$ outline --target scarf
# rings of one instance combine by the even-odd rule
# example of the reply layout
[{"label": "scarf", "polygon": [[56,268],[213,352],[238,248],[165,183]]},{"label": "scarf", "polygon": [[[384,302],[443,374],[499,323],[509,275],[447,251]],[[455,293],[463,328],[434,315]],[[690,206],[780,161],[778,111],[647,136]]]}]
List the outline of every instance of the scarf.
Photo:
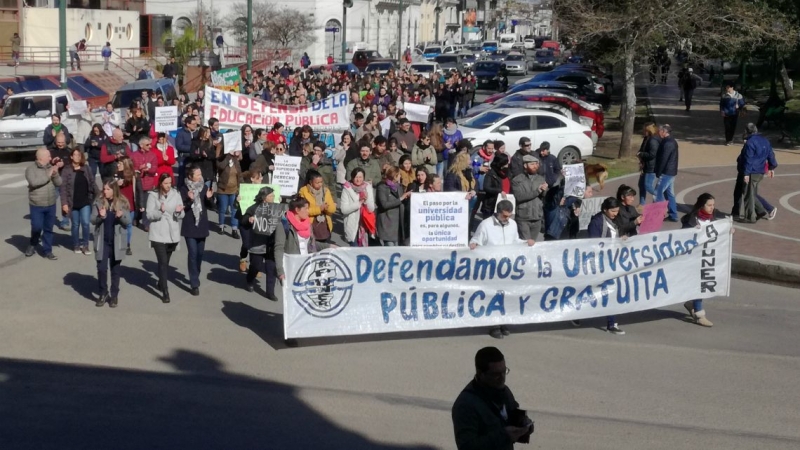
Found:
[{"label": "scarf", "polygon": [[56,133],[56,134],[61,131],[63,124],[59,123],[58,125],[53,125],[53,129]]},{"label": "scarf", "polygon": [[309,191],[313,196],[318,208],[325,204],[325,190],[324,186],[319,190],[315,190],[309,183],[308,187]]},{"label": "scarf", "polygon": [[430,144],[425,144],[421,141],[418,141],[417,144],[416,144],[419,149],[424,150],[425,150],[430,147]]},{"label": "scarf", "polygon": [[493,154],[490,154],[486,153],[484,149],[482,148],[479,149],[479,154],[482,159],[487,162],[489,162],[492,160],[493,156]]},{"label": "scarf", "polygon": [[286,214],[287,219],[291,225],[296,231],[299,236],[306,239],[311,237],[311,229],[310,220],[306,219],[302,220],[298,217],[295,212],[290,210]]},{"label": "scarf", "polygon": [[397,192],[398,188],[398,186],[396,182],[390,180],[386,180],[385,182],[387,186],[389,186],[391,190]]},{"label": "scarf", "polygon": [[195,218],[195,226],[199,226],[202,210],[202,191],[205,186],[202,176],[199,181],[194,182],[186,178],[185,184],[189,191],[194,193],[194,197],[191,208]]},{"label": "scarf", "polygon": [[703,221],[709,221],[713,220],[714,216],[713,214],[708,214],[706,213],[701,209],[697,211],[697,216],[698,220]]}]

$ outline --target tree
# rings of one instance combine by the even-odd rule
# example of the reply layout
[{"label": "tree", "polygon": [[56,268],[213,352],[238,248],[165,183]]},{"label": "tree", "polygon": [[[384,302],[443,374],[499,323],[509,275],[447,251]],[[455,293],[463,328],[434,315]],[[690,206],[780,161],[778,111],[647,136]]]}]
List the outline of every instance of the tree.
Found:
[{"label": "tree", "polygon": [[176,39],[171,32],[165,33],[161,42],[165,44],[171,40],[172,46],[172,56],[174,56],[178,67],[179,75],[185,74],[185,67],[191,57],[195,55],[197,51],[203,48],[205,44],[202,40],[197,38],[194,29],[190,27],[185,29],[184,33]]},{"label": "tree", "polygon": [[[769,42],[797,42],[798,29],[789,23],[782,12],[774,10],[760,1],[744,0],[558,0],[554,7],[563,31],[588,49],[595,60],[622,67],[624,92],[622,106],[623,133],[619,157],[632,156],[631,140],[633,136],[636,104],[635,79],[641,68],[642,59],[652,54],[657,46],[674,46],[681,42],[691,42],[693,49],[708,57],[720,56],[725,57],[733,53],[748,52]],[[775,28],[777,23],[781,23],[780,32]]]},{"label": "tree", "polygon": [[223,25],[222,14],[218,8],[211,9],[209,5],[203,4],[202,9],[194,8],[196,9],[191,10],[188,16],[192,21],[195,32],[198,31],[196,27],[201,26],[200,30],[202,35],[200,37],[206,46],[212,46],[215,39],[215,30],[221,29]]},{"label": "tree", "polygon": [[302,47],[316,42],[316,37],[314,34],[316,26],[313,18],[307,14],[295,9],[285,7],[278,10],[272,17],[271,23],[267,30],[267,38],[277,44],[284,48],[293,47]]},{"label": "tree", "polygon": [[[278,10],[273,3],[269,3],[265,1],[253,2],[253,42],[258,43],[263,45],[267,39],[267,32],[273,25],[273,18]],[[225,23],[229,30],[231,30],[238,42],[246,42],[247,34],[247,3],[237,3],[233,5],[231,12],[225,17]]]}]

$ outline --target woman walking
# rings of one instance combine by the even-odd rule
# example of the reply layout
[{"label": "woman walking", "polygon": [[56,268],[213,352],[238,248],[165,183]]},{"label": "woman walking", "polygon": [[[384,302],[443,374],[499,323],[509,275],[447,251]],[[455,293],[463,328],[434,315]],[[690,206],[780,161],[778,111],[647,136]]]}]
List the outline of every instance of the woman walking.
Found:
[{"label": "woman walking", "polygon": [[411,151],[411,161],[414,167],[424,167],[428,173],[436,173],[438,161],[437,158],[437,153],[432,144],[427,132],[422,131],[418,141]]},{"label": "woman walking", "polygon": [[[619,229],[615,221],[619,213],[620,207],[620,203],[615,197],[607,197],[601,205],[601,211],[592,217],[588,227],[588,234],[589,238],[607,238],[616,239],[621,237]],[[617,324],[615,316],[608,316],[606,331],[615,335],[624,335],[625,333]],[[573,324],[580,325],[580,321],[573,321]]]},{"label": "woman walking", "polygon": [[336,211],[336,204],[333,199],[330,188],[325,187],[322,175],[318,172],[312,169],[306,174],[307,184],[300,189],[299,195],[304,198],[309,202],[309,213],[312,223],[313,234],[316,240],[322,242],[326,242],[330,241],[333,224],[332,216]]},{"label": "woman walking", "polygon": [[174,171],[173,167],[176,161],[175,149],[169,144],[165,133],[158,133],[157,136],[156,150],[159,157],[159,163],[156,176],[157,180],[163,173],[169,174],[173,179],[173,185],[174,183]]},{"label": "woman walking", "polygon": [[[250,245],[251,230],[244,226],[243,225],[240,229],[241,240],[239,268],[239,273],[247,273],[247,261]],[[263,178],[261,171],[256,170],[243,173],[245,183],[256,184],[262,184]],[[244,211],[241,210],[240,203],[241,199],[237,195],[237,219],[240,224],[244,225]]]},{"label": "woman walking", "polygon": [[486,174],[483,183],[483,188],[485,195],[481,209],[483,217],[491,217],[495,212],[496,201],[505,199],[510,192],[511,186],[511,181],[509,177],[509,168],[510,158],[504,153],[495,153],[490,165],[490,170]]},{"label": "woman walking", "polygon": [[179,245],[181,233],[181,222],[185,215],[183,202],[179,193],[172,186],[172,178],[167,174],[163,174],[159,176],[157,189],[149,193],[147,201],[146,214],[150,221],[149,238],[151,245],[155,252],[158,264],[158,288],[162,294],[162,303],[169,303],[168,278],[169,263],[172,255]]},{"label": "woman walking", "polygon": [[383,181],[376,186],[376,198],[377,234],[383,246],[396,246],[403,242],[405,238],[403,233],[404,229],[404,207],[403,202],[411,195],[411,191],[401,194],[400,181],[400,174],[398,168],[389,166],[384,170]]},{"label": "woman walking", "polygon": [[131,256],[132,252],[130,246],[132,235],[133,225],[136,213],[136,200],[140,197],[140,193],[136,188],[136,184],[135,173],[132,160],[126,156],[125,158],[118,160],[116,164],[117,168],[114,178],[116,181],[122,195],[128,200],[130,208],[130,219],[127,226],[127,243],[126,256]]},{"label": "woman walking", "polygon": [[209,228],[207,202],[212,198],[213,193],[204,181],[200,167],[190,166],[187,170],[187,178],[184,185],[179,189],[185,212],[181,227],[181,235],[185,238],[188,256],[187,263],[192,296],[199,296],[200,274],[206,239],[209,235]]},{"label": "woman walking", "polygon": [[242,170],[240,164],[242,157],[242,153],[238,151],[219,155],[218,159],[217,206],[219,221],[219,234],[224,234],[224,229],[227,221],[226,216],[228,210],[230,207],[230,218],[231,236],[235,239],[240,239],[239,228],[239,223],[237,217],[237,209],[236,200],[242,180]]},{"label": "woman walking", "polygon": [[89,247],[91,206],[96,195],[96,184],[90,168],[87,164],[85,155],[79,148],[73,148],[70,153],[70,163],[64,166],[61,173],[62,181],[60,192],[62,208],[64,215],[71,215],[71,233],[74,252],[78,254],[91,255],[92,253]]},{"label": "woman walking", "polygon": [[288,206],[288,210],[281,218],[281,222],[276,231],[275,236],[274,259],[276,263],[278,277],[282,282],[285,278],[285,270],[283,264],[283,254],[308,255],[334,246],[328,243],[318,242],[314,237],[312,231],[312,221],[309,214],[309,201],[299,195],[292,198]]},{"label": "woman walking", "polygon": [[101,149],[107,140],[107,136],[100,124],[94,124],[84,144],[84,149],[87,154],[87,161],[91,170],[93,179],[97,175],[100,165],[100,155]]},{"label": "woman walking", "polygon": [[638,183],[639,193],[639,204],[643,206],[646,202],[646,197],[649,192],[655,199],[656,192],[655,190],[656,184],[655,167],[656,157],[660,143],[660,139],[657,128],[654,123],[648,122],[644,128],[643,135],[644,137],[638,153],[640,171],[640,175]]},{"label": "woman walking", "polygon": [[266,272],[266,280],[265,297],[276,302],[275,288],[277,274],[275,256],[275,232],[285,233],[281,224],[281,216],[282,210],[279,204],[274,203],[275,196],[272,188],[265,186],[260,189],[255,199],[255,203],[249,207],[243,216],[242,228],[247,230],[249,235],[249,244],[250,264],[246,278],[246,289],[249,293],[254,291],[254,284],[259,272]]},{"label": "woman walking", "polygon": [[[93,244],[97,263],[98,280],[100,295],[96,303],[96,307],[101,307],[108,303],[110,308],[115,308],[118,304],[120,273],[120,265],[125,256],[126,244],[126,232],[127,226],[130,222],[130,206],[127,199],[120,194],[118,183],[110,179],[103,182],[102,193],[94,205],[89,207],[91,211],[91,222],[94,226],[94,240]],[[111,286],[108,285],[108,275],[109,267],[111,272]]]},{"label": "woman walking", "polygon": [[369,237],[373,237],[376,231],[375,202],[372,186],[365,181],[365,171],[360,168],[354,168],[351,173],[351,182],[344,182],[341,199],[341,212],[343,216],[345,238],[351,247],[368,247]]}]

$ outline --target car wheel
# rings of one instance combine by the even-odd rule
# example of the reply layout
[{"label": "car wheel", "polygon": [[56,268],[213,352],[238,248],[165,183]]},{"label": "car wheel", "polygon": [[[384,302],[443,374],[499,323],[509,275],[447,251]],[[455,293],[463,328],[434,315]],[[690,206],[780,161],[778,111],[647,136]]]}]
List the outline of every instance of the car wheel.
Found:
[{"label": "car wheel", "polygon": [[572,146],[569,146],[564,148],[559,152],[558,157],[562,165],[576,164],[581,162],[581,156],[580,151],[576,148]]}]

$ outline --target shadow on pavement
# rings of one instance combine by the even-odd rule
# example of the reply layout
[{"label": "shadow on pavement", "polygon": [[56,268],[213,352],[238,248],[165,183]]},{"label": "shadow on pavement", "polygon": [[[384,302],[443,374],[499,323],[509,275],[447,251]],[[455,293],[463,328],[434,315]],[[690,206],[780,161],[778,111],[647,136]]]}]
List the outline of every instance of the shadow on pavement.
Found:
[{"label": "shadow on pavement", "polygon": [[223,305],[221,310],[229,320],[239,326],[250,330],[266,343],[276,350],[289,348],[284,341],[282,315],[258,309],[245,303],[229,301],[222,301]]},{"label": "shadow on pavement", "polygon": [[81,296],[93,302],[95,301],[98,288],[98,279],[89,275],[71,272],[64,275],[64,285],[70,287]]},{"label": "shadow on pavement", "polygon": [[433,450],[429,445],[395,446],[373,441],[335,424],[299,399],[299,389],[289,385],[226,372],[221,362],[202,354],[178,349],[171,356],[158,358],[180,373],[163,373],[0,358],[0,398],[4,399],[0,413],[0,431],[5,449],[75,449],[253,449],[260,448],[296,450],[313,449]]},{"label": "shadow on pavement", "polygon": [[13,235],[5,240],[5,243],[17,249],[20,253],[24,253],[30,243],[30,236]]}]

